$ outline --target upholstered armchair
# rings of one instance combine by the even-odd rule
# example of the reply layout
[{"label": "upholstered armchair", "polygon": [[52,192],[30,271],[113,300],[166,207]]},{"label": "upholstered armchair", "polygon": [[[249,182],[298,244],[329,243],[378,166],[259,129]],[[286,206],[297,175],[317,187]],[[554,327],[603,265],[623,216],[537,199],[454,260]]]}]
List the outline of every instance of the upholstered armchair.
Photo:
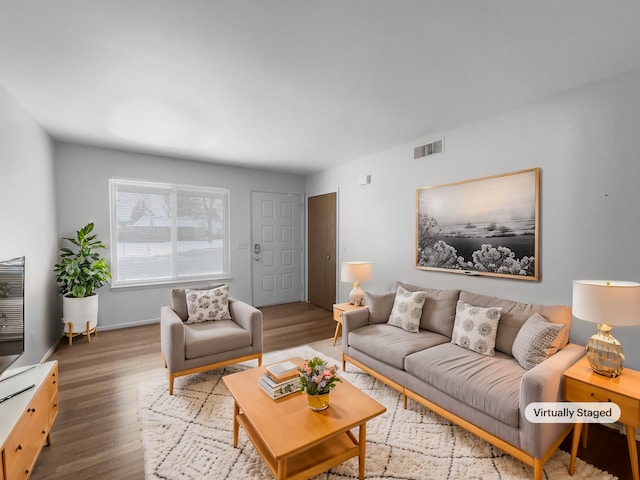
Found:
[{"label": "upholstered armchair", "polygon": [[258,367],[262,362],[263,341],[262,332],[262,312],[255,308],[239,300],[228,298],[229,319],[220,319],[189,324],[190,315],[187,304],[185,289],[174,289],[171,293],[171,306],[161,306],[161,350],[169,376],[169,394],[173,395],[173,384],[176,377],[220,368],[231,364],[254,359],[258,359]]}]

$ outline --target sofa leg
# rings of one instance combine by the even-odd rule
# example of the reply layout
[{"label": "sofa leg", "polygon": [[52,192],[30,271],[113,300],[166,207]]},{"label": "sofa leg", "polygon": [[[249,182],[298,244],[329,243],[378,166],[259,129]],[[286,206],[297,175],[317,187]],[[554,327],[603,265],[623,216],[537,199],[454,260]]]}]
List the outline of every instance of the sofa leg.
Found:
[{"label": "sofa leg", "polygon": [[169,374],[169,395],[173,395],[174,377],[172,374]]},{"label": "sofa leg", "polygon": [[542,480],[543,476],[543,465],[544,465],[542,460],[537,458],[534,458],[534,480]]},{"label": "sofa leg", "polygon": [[403,407],[406,411],[407,407],[407,397],[406,393],[403,392]]}]

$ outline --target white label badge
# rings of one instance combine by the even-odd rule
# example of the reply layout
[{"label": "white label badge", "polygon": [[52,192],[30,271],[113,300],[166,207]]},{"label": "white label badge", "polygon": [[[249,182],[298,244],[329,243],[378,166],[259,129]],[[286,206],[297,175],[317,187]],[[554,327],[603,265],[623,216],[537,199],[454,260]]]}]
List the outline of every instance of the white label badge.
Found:
[{"label": "white label badge", "polygon": [[529,422],[534,423],[613,423],[617,421],[622,413],[619,406],[612,402],[533,402],[526,407],[525,412],[525,416]]}]

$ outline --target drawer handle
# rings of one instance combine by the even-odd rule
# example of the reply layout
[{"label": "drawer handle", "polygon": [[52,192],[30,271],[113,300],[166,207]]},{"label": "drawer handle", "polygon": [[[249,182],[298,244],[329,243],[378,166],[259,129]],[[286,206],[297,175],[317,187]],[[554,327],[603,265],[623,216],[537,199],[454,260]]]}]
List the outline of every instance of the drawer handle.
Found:
[{"label": "drawer handle", "polygon": [[611,402],[611,399],[604,400],[599,398],[592,392],[590,395],[595,399],[601,402]]},{"label": "drawer handle", "polygon": [[22,445],[20,443],[17,447],[18,452],[19,451],[23,449]]}]

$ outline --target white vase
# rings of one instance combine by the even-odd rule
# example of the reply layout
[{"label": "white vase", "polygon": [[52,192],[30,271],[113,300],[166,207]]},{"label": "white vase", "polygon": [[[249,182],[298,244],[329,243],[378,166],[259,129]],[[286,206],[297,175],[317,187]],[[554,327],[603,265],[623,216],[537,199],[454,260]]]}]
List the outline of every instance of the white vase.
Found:
[{"label": "white vase", "polygon": [[87,331],[86,323],[89,322],[89,330],[96,328],[98,321],[98,294],[95,293],[87,297],[78,298],[63,296],[63,314],[64,332],[69,333],[69,324],[73,323],[73,333],[81,333]]}]

